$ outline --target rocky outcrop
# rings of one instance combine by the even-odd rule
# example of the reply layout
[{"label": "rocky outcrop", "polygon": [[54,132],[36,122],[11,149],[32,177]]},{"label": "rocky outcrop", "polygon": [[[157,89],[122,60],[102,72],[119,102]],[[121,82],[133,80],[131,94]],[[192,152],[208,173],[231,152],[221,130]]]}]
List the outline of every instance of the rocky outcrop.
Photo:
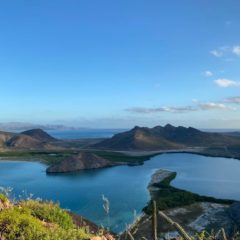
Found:
[{"label": "rocky outcrop", "polygon": [[113,166],[118,164],[119,163],[114,163],[110,161],[98,156],[95,154],[87,152],[82,152],[75,156],[71,156],[64,159],[62,161],[47,168],[47,173],[60,173],[71,172],[88,169],[95,169]]}]

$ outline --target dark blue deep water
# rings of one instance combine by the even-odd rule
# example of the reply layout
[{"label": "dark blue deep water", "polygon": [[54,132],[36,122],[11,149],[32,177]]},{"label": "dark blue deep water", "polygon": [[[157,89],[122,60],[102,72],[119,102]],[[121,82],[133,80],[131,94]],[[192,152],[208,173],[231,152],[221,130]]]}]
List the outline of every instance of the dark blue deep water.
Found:
[{"label": "dark blue deep water", "polygon": [[[57,201],[64,207],[80,214],[99,224],[107,226],[109,223],[113,231],[122,231],[127,225],[133,221],[135,209],[139,215],[149,199],[147,188],[151,175],[159,168],[177,171],[177,178],[173,181],[173,185],[197,193],[220,198],[228,198],[240,200],[240,160],[207,157],[191,154],[178,154],[164,154],[154,157],[143,165],[131,167],[127,166],[122,166],[97,170],[85,171],[77,173],[58,175],[46,175],[45,170],[46,166],[40,163],[36,162],[0,161],[0,186],[14,188],[13,192],[17,198],[23,189],[28,193],[33,193],[35,197]],[[109,220],[103,210],[102,193],[110,200],[110,217]]]},{"label": "dark blue deep water", "polygon": [[47,132],[54,137],[60,139],[75,139],[102,138],[109,138],[113,136],[115,134],[126,131],[126,129],[83,129],[79,130],[48,130]]}]

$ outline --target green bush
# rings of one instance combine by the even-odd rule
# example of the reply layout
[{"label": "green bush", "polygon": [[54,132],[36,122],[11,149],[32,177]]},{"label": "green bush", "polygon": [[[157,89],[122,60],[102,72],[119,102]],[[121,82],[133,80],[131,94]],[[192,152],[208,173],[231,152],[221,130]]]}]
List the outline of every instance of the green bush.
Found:
[{"label": "green bush", "polygon": [[64,229],[69,229],[74,227],[74,224],[72,219],[70,215],[64,210],[59,207],[59,205],[52,202],[42,202],[31,200],[27,200],[29,201],[22,201],[20,204],[21,207],[28,209],[31,211],[31,215],[43,221],[57,224]]},{"label": "green bush", "polygon": [[58,228],[53,231],[50,231],[47,239],[50,240],[89,240],[90,236],[90,235],[84,228],[78,229],[71,229],[67,230],[60,228]]},{"label": "green bush", "polygon": [[79,240],[87,240],[91,236],[85,228],[77,228],[69,214],[65,210],[61,209],[58,205],[51,202],[41,202],[32,200],[20,201],[17,205],[0,211],[0,235],[3,239],[12,240]]},{"label": "green bush", "polygon": [[15,207],[14,208],[6,209],[0,212],[0,229],[1,235],[3,239],[14,240],[41,240],[45,239],[46,234],[45,233],[43,225],[40,220],[37,219],[32,216],[26,211],[22,211],[22,210]]}]

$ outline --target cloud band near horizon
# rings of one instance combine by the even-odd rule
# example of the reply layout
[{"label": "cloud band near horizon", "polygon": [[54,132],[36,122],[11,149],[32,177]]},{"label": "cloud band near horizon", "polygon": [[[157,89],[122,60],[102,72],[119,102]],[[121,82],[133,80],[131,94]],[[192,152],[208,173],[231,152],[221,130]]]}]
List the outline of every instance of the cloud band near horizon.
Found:
[{"label": "cloud band near horizon", "polygon": [[237,109],[231,105],[236,104],[240,104],[240,96],[235,96],[233,97],[229,97],[222,100],[223,101],[211,102],[202,103],[195,100],[196,104],[195,105],[179,106],[181,107],[171,106],[164,106],[152,108],[140,107],[135,107],[126,109],[127,112],[134,113],[142,114],[157,113],[165,112],[170,113],[185,113],[197,111],[218,110],[231,110],[233,111]]}]

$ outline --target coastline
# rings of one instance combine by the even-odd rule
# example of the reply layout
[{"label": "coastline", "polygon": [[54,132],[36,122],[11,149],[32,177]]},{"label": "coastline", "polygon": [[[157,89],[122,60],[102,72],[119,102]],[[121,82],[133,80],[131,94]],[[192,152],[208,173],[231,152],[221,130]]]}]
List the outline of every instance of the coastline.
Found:
[{"label": "coastline", "polygon": [[[172,208],[163,210],[163,212],[180,223],[191,233],[202,231],[203,229],[218,228],[224,227],[226,229],[230,231],[231,226],[229,224],[231,220],[227,212],[231,205],[203,201],[205,202],[196,202],[189,205]],[[126,235],[126,231],[130,231],[136,240],[137,239],[143,237],[147,238],[151,238],[151,215],[149,216],[144,210],[141,215],[137,218],[121,236],[120,239],[124,240]],[[156,183],[158,185],[162,183],[168,179],[174,176],[175,179],[176,173],[167,170],[159,169],[152,174],[151,179],[147,187],[150,195],[151,199],[158,190],[159,192],[159,187],[156,187]],[[165,237],[168,236],[174,237],[178,237],[178,233],[172,230],[171,226],[165,223],[162,219],[158,219],[160,228],[159,234]]]},{"label": "coastline", "polygon": [[[221,148],[214,152],[214,149],[199,147],[190,147],[192,148],[172,149],[168,150],[148,151],[136,150],[122,151],[92,149],[79,148],[79,149],[66,150],[36,151],[29,151],[25,150],[19,151],[0,151],[0,160],[6,160],[13,161],[17,160],[21,161],[40,162],[44,164],[49,166],[61,160],[66,156],[73,155],[80,152],[86,152],[95,153],[99,155],[106,155],[106,158],[114,163],[114,166],[119,166],[125,164],[131,166],[140,165],[158,155],[167,154],[174,154],[178,153],[193,154],[199,155],[207,157],[219,157],[240,160],[240,155],[235,155],[231,153],[225,149]],[[117,159],[121,156],[121,160]],[[219,152],[223,150],[225,152]]]},{"label": "coastline", "polygon": [[8,161],[9,162],[25,162],[40,163],[46,166],[48,166],[47,162],[42,159],[39,158],[39,159],[34,158],[36,159],[31,158],[27,159],[28,158],[12,157],[0,157],[0,162]]}]

